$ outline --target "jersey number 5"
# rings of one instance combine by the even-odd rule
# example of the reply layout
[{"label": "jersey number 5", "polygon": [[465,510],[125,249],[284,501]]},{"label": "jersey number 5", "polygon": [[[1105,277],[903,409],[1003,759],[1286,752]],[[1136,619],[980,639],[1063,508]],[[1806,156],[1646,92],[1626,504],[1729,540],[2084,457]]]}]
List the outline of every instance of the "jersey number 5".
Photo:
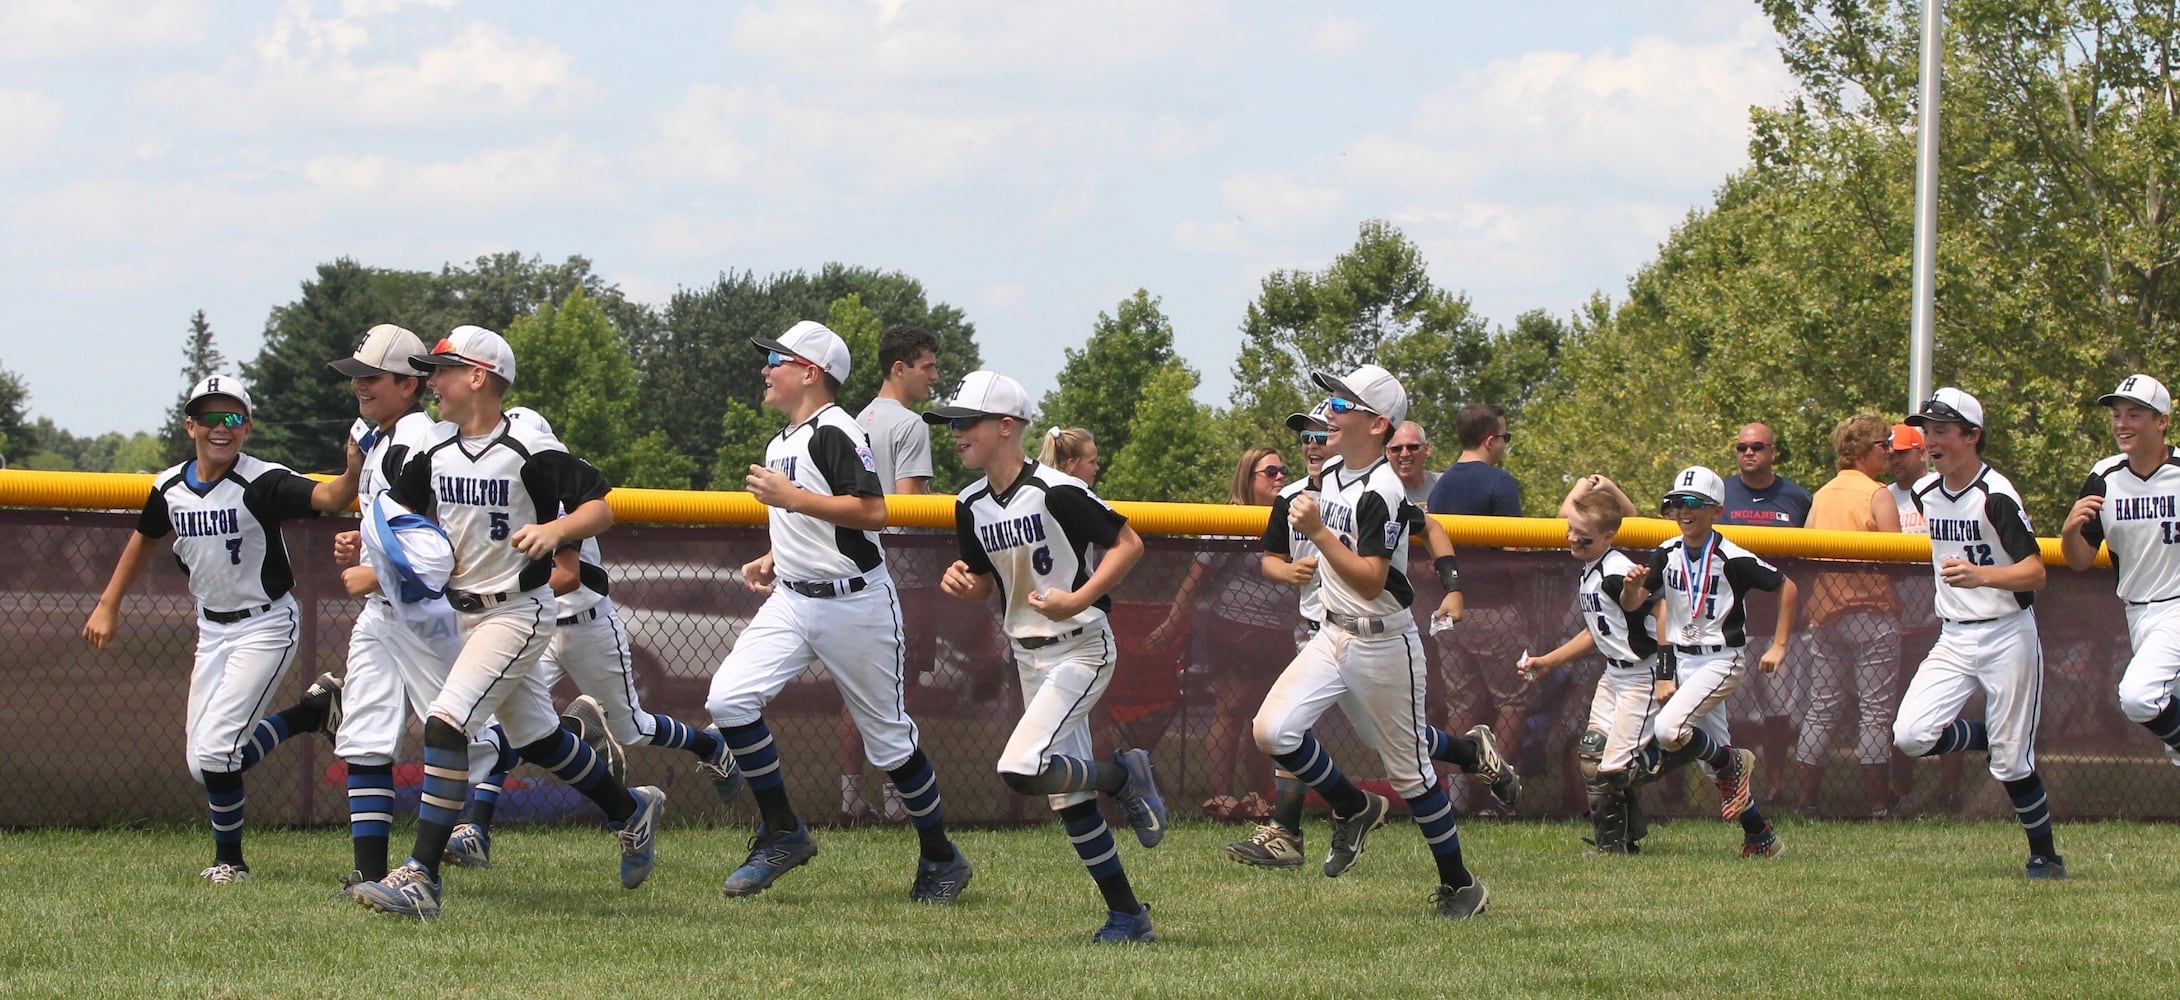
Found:
[{"label": "jersey number 5", "polygon": [[506,540],[510,534],[509,514],[495,511],[490,513],[490,520],[489,537],[493,540]]}]

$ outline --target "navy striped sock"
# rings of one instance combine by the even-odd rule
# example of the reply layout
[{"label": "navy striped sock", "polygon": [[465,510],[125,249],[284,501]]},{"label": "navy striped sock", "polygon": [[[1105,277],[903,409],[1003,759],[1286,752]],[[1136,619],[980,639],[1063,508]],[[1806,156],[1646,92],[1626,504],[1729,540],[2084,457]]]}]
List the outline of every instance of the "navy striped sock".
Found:
[{"label": "navy striped sock", "polygon": [[2171,701],[2153,718],[2143,724],[2150,732],[2169,747],[2180,750],[2180,700]]},{"label": "navy striped sock", "polygon": [[1138,913],[1140,909],[1124,870],[1113,837],[1094,801],[1071,805],[1059,811],[1065,832],[1078,856],[1098,886],[1109,910],[1125,913]]},{"label": "navy striped sock", "polygon": [[1957,719],[1945,728],[1936,744],[1922,756],[1934,756],[1952,753],[1988,749],[1988,737],[1984,724],[1965,719]]},{"label": "navy striped sock", "polygon": [[499,748],[492,773],[483,781],[472,787],[461,817],[462,822],[488,829],[495,820],[497,801],[503,793],[512,771],[521,763],[521,755],[507,746],[504,731],[496,725],[491,728],[491,742]]},{"label": "navy striped sock", "polygon": [[1330,755],[1315,738],[1313,732],[1305,731],[1300,745],[1296,750],[1273,756],[1276,762],[1326,799],[1337,815],[1352,816],[1368,804],[1361,791],[1348,781]]},{"label": "navy striped sock", "polygon": [[468,783],[469,739],[447,721],[434,717],[427,721],[424,730],[424,775],[419,804],[419,821],[412,857],[432,878],[437,879],[446,844],[459,815]]},{"label": "navy striped sock", "polygon": [[2032,772],[2028,777],[2003,782],[2029,843],[2031,854],[2051,855],[2055,853],[2051,815],[2045,788],[2040,776]]},{"label": "navy striped sock", "polygon": [[1464,864],[1452,803],[1441,786],[1433,783],[1424,794],[1407,799],[1413,817],[1423,835],[1436,863],[1440,884],[1457,888],[1468,886],[1473,880]]},{"label": "navy striped sock", "polygon": [[245,799],[241,772],[206,772],[202,774],[209,804],[211,824],[215,846],[215,862],[241,866],[243,862],[242,849]]},{"label": "navy striped sock", "polygon": [[609,820],[618,823],[627,820],[636,811],[636,804],[624,786],[613,779],[590,746],[563,727],[532,743],[516,749],[522,758],[547,770],[600,806]]},{"label": "navy striped sock", "polygon": [[1428,756],[1433,760],[1454,765],[1465,772],[1473,773],[1480,765],[1480,756],[1476,740],[1466,736],[1457,737],[1435,727],[1426,726],[1426,738],[1429,744]]},{"label": "navy striped sock", "polygon": [[925,859],[938,862],[950,861],[955,855],[953,847],[945,832],[940,790],[934,770],[927,757],[919,747],[901,764],[887,772],[899,793],[919,836],[921,854]]},{"label": "navy striped sock", "polygon": [[716,751],[719,739],[709,731],[695,728],[675,718],[663,714],[651,713],[650,717],[654,725],[652,734],[649,740],[650,745],[671,749],[687,750],[702,760],[708,760]]},{"label": "navy striped sock", "polygon": [[293,735],[288,719],[283,718],[287,713],[283,712],[260,720],[251,729],[248,738],[241,747],[241,762],[237,772],[246,770],[257,764],[279,744]]},{"label": "navy striped sock", "polygon": [[395,801],[395,788],[391,764],[368,765],[351,763],[348,767],[347,785],[352,844],[355,857],[354,868],[368,880],[376,881],[386,876],[388,845]]},{"label": "navy striped sock", "polygon": [[1761,836],[1767,823],[1752,795],[1752,802],[1737,819],[1743,830],[1746,842],[1756,842]]},{"label": "navy striped sock", "polygon": [[744,776],[752,796],[757,801],[763,823],[768,830],[784,832],[796,829],[800,822],[793,809],[785,789],[776,746],[765,722],[761,718],[751,724],[722,728],[721,733]]},{"label": "navy striped sock", "polygon": [[1699,760],[1717,769],[1726,768],[1732,762],[1731,747],[1719,742],[1699,727],[1692,727],[1690,737],[1680,750],[1692,759]]}]

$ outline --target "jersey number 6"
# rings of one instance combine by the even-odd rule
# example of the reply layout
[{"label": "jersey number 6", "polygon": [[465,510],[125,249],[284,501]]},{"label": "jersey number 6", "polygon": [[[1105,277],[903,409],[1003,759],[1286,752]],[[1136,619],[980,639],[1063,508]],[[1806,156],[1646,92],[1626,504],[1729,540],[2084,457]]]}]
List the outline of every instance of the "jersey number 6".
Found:
[{"label": "jersey number 6", "polygon": [[1051,572],[1054,566],[1054,561],[1049,546],[1040,546],[1032,553],[1032,562],[1034,570],[1039,574],[1047,574]]}]

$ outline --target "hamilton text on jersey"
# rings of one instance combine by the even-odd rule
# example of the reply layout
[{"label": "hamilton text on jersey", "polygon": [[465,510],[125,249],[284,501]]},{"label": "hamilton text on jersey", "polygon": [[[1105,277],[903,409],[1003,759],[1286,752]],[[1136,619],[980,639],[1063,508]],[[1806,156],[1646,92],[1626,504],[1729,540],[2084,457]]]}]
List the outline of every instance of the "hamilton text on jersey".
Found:
[{"label": "hamilton text on jersey", "polygon": [[2158,495],[2154,496],[2122,497],[2112,498],[2110,511],[2114,520],[2123,521],[2150,519],[2170,519],[2180,515],[2176,513],[2176,501],[2173,495]]},{"label": "hamilton text on jersey", "polygon": [[241,531],[236,508],[201,510],[169,510],[171,521],[177,535],[191,537],[237,534]]},{"label": "hamilton text on jersey", "polygon": [[1935,518],[1928,521],[1929,534],[1932,539],[1950,541],[1983,541],[1980,529],[1980,521],[1964,519]]},{"label": "hamilton text on jersey", "polygon": [[1034,513],[1028,515],[976,526],[984,551],[995,552],[1021,545],[1044,542],[1047,537],[1042,514]]},{"label": "hamilton text on jersey", "polygon": [[437,498],[440,503],[478,506],[509,507],[509,479],[484,479],[438,475]]}]

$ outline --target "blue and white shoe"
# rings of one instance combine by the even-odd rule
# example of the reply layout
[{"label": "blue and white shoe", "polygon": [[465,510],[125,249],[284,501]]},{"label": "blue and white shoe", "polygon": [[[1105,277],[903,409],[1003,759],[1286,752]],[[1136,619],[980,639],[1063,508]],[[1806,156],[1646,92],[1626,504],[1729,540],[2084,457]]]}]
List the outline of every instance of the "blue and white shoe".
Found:
[{"label": "blue and white shoe", "polygon": [[2063,856],[2054,855],[2031,855],[2026,866],[2026,877],[2031,880],[2066,880],[2068,875]]},{"label": "blue and white shoe", "polygon": [[953,858],[946,862],[935,862],[920,858],[910,897],[912,902],[948,905],[956,900],[973,876],[973,868],[957,846]]},{"label": "blue and white shoe", "polygon": [[577,737],[590,746],[607,773],[616,782],[625,783],[626,756],[624,750],[614,738],[606,722],[602,707],[598,700],[586,694],[575,699],[562,714],[563,719],[573,720]]},{"label": "blue and white shoe", "polygon": [[621,851],[621,879],[625,889],[636,889],[647,879],[655,864],[655,836],[666,798],[662,790],[654,786],[639,786],[628,790],[638,807],[627,821],[614,827]]},{"label": "blue and white shoe", "polygon": [[452,829],[443,857],[444,862],[460,867],[488,868],[490,864],[491,839],[488,831],[476,823],[463,822]]},{"label": "blue and white shoe", "polygon": [[806,825],[798,820],[796,829],[786,834],[774,835],[761,828],[751,842],[749,854],[743,865],[734,871],[725,882],[722,892],[729,897],[743,897],[755,895],[769,888],[786,872],[808,862],[818,854],[818,848]]},{"label": "blue and white shoe", "polygon": [[1108,921],[1093,936],[1092,943],[1105,944],[1147,943],[1157,940],[1150,917],[1150,905],[1141,903],[1141,912],[1134,914],[1125,914],[1115,911],[1109,911]]},{"label": "blue and white shoe", "polygon": [[367,909],[394,915],[423,919],[437,918],[441,909],[441,887],[412,857],[381,880],[354,886],[348,894]]},{"label": "blue and white shoe", "polygon": [[714,757],[698,760],[698,770],[710,778],[716,793],[723,804],[731,805],[740,796],[746,785],[745,779],[717,726],[713,725],[706,728],[717,741],[719,749]]},{"label": "blue and white shoe", "polygon": [[1116,797],[1130,825],[1144,848],[1156,847],[1163,840],[1168,816],[1167,809],[1156,787],[1151,760],[1147,749],[1136,748],[1115,751],[1114,762],[1127,770],[1127,782]]}]

